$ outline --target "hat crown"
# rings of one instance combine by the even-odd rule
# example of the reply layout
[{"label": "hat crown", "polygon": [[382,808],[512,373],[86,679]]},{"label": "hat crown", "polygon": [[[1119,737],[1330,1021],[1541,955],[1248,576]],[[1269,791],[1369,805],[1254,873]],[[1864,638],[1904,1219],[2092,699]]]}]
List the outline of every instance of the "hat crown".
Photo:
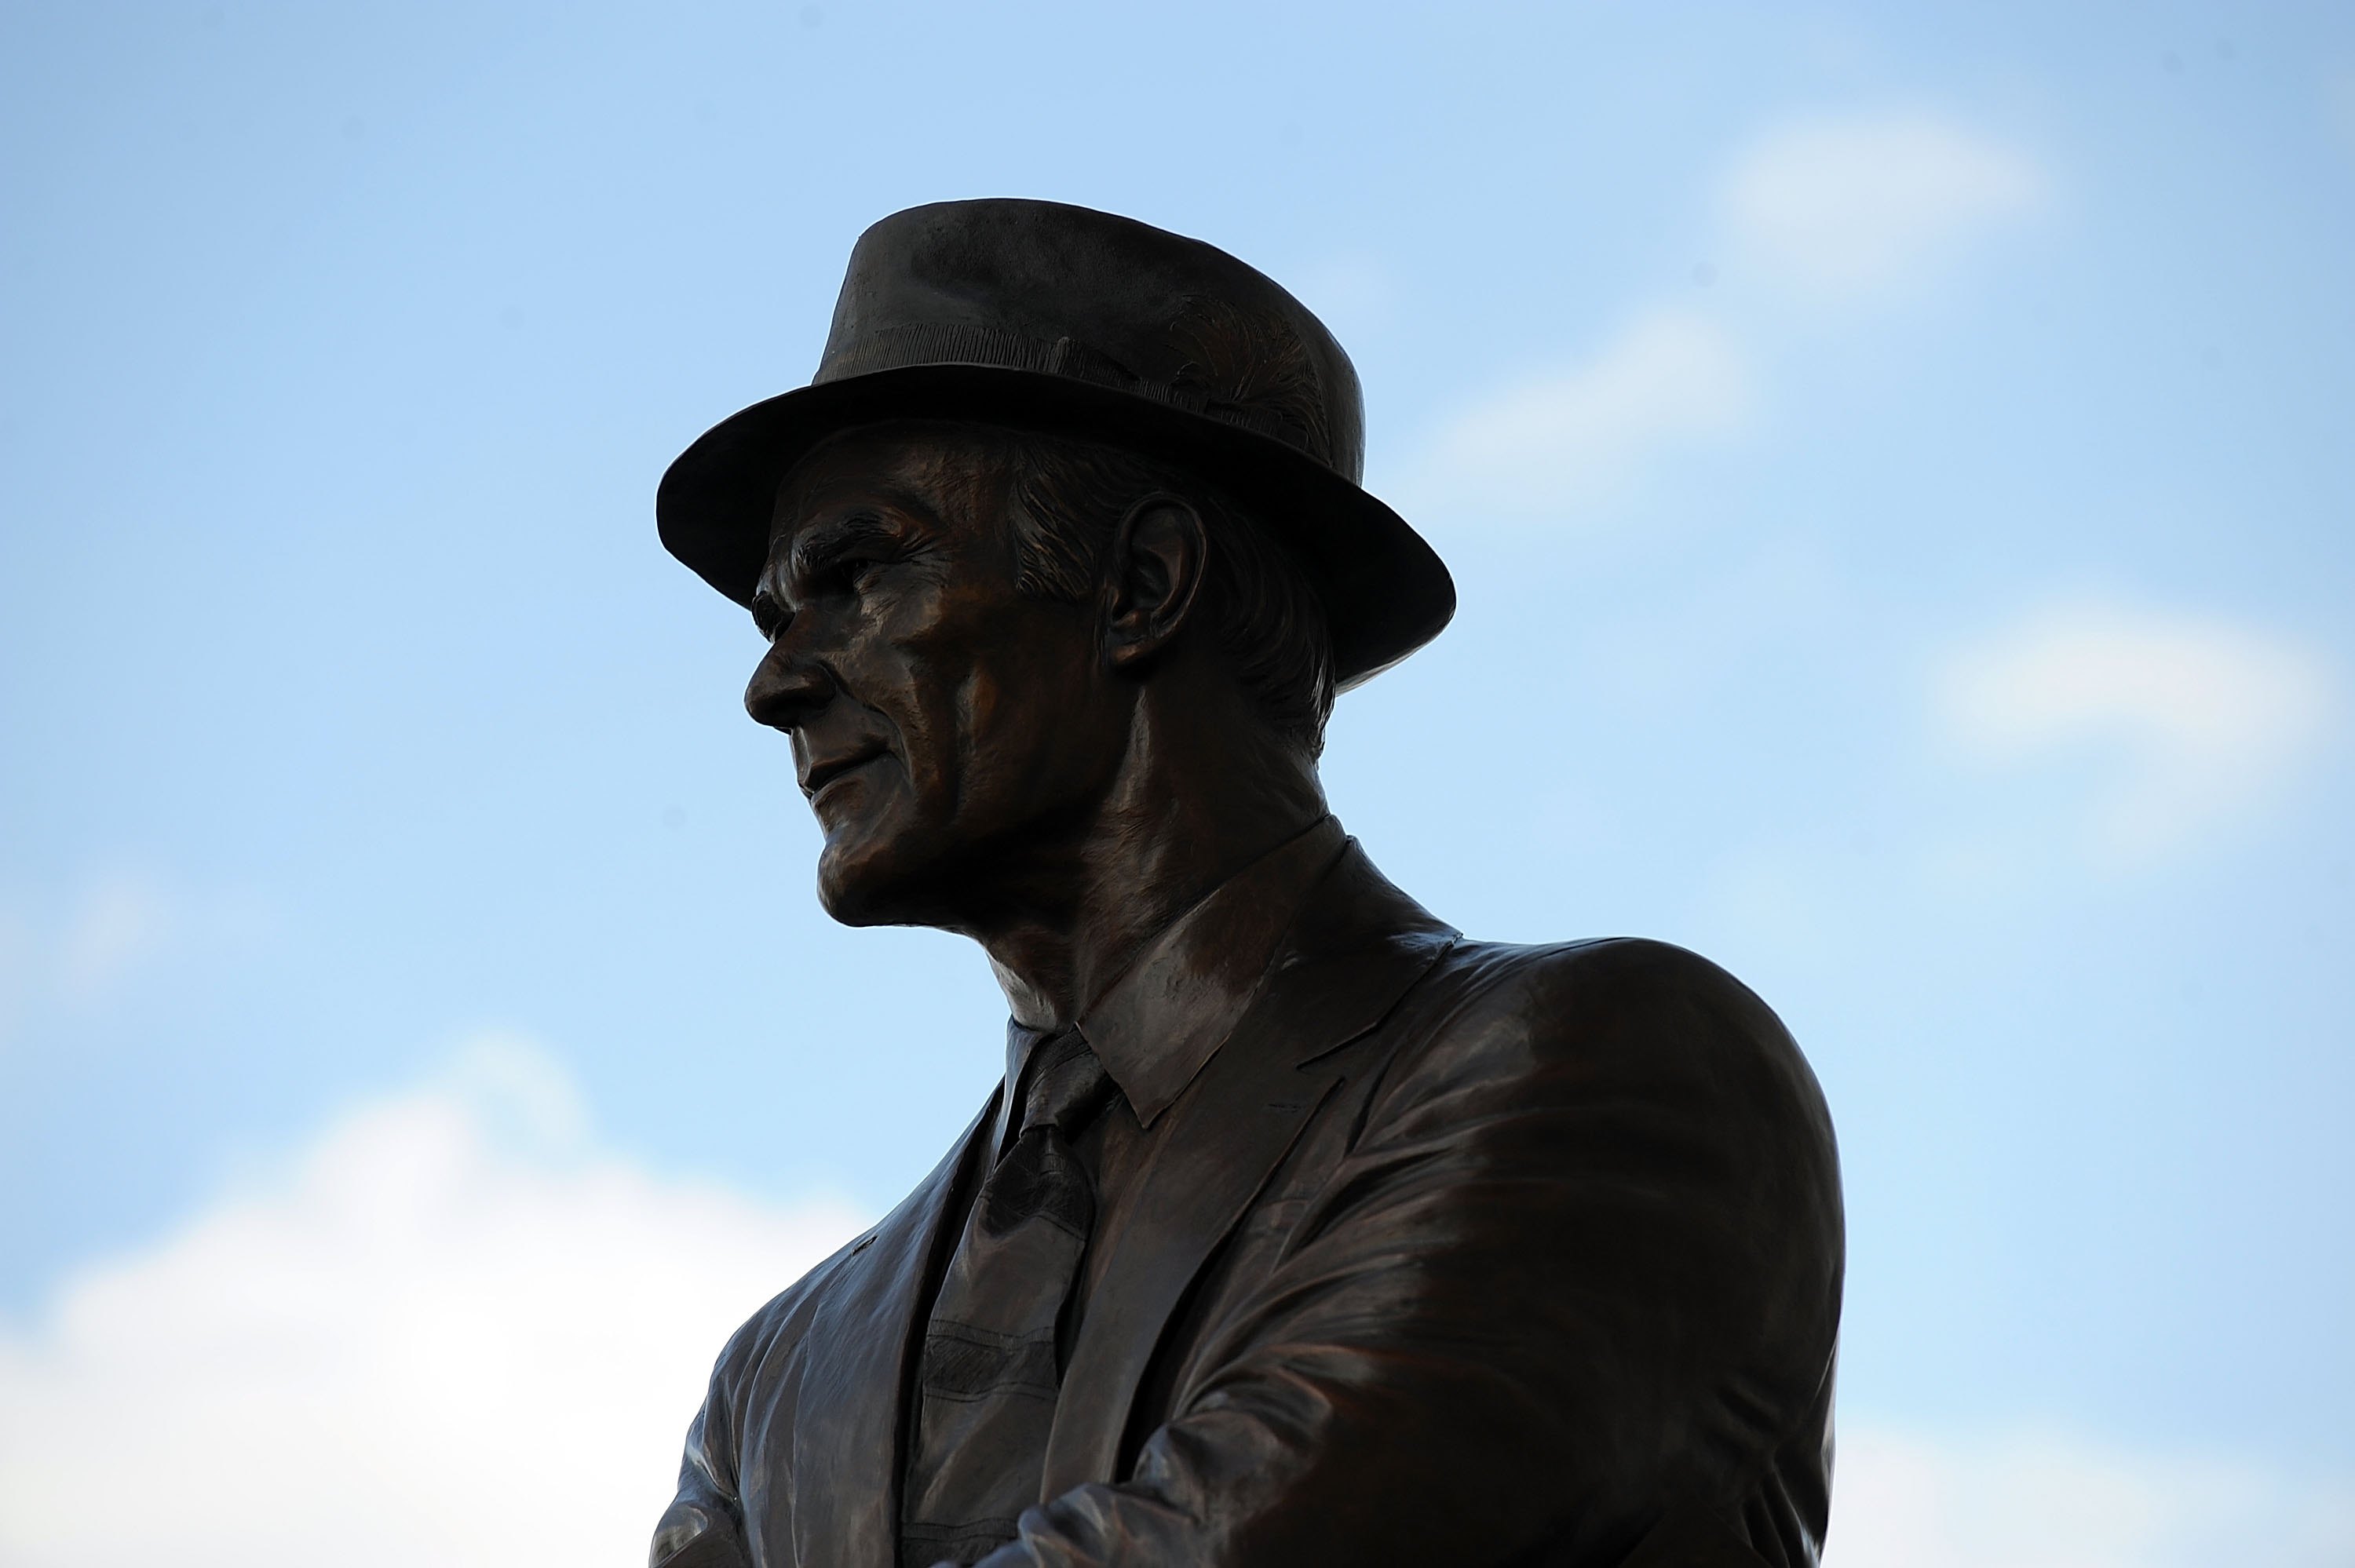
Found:
[{"label": "hat crown", "polygon": [[1447,623],[1456,601],[1446,567],[1403,519],[1362,488],[1363,404],[1354,366],[1316,317],[1268,277],[1212,246],[1108,213],[1039,200],[987,199],[911,207],[872,225],[855,246],[819,368],[810,385],[741,409],[694,441],[664,475],[655,503],[664,544],[720,592],[749,605],[763,567],[778,484],[816,444],[849,428],[909,419],[964,421],[1072,435],[1154,458],[1213,482],[1266,527],[1305,575],[1325,609],[1337,683],[1345,691],[1423,645]]},{"label": "hat crown", "polygon": [[1354,366],[1321,321],[1272,279],[1215,247],[1118,216],[1058,203],[1003,198],[933,204],[897,213],[868,228],[855,246],[814,387],[913,366],[965,365],[1066,377],[1142,398],[1281,442],[1354,484],[1362,481],[1363,400]]}]

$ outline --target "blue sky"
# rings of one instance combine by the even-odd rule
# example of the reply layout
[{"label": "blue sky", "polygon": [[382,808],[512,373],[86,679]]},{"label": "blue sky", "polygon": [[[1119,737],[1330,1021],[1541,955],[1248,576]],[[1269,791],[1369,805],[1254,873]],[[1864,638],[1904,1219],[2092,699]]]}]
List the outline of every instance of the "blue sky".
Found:
[{"label": "blue sky", "polygon": [[[572,1562],[641,1550],[703,1367],[730,1325],[931,1166],[996,1071],[1001,1006],[976,952],[937,934],[834,928],[810,895],[815,841],[782,743],[737,707],[757,638],[654,542],[652,486],[678,448],[732,408],[806,379],[857,231],[912,202],[1004,193],[1100,205],[1217,242],[1283,280],[1334,325],[1367,384],[1370,482],[1455,567],[1464,608],[1440,642],[1340,705],[1325,771],[1335,808],[1393,878],[1473,934],[1524,940],[1638,932],[1701,948],[1760,989],[1808,1048],[1840,1127],[1852,1231],[1834,1566],[2212,1562],[2219,1539],[2318,1565],[2355,1557],[2355,1189],[2350,675],[2355,664],[2355,15],[2334,6],[963,6],[22,5],[0,26],[0,1556],[20,1562],[301,1561],[302,1508],[259,1538],[240,1434],[307,1431],[318,1517],[400,1498],[381,1561]],[[483,1477],[521,1446],[567,1525],[519,1524]],[[104,1485],[59,1456],[111,1452]]]}]

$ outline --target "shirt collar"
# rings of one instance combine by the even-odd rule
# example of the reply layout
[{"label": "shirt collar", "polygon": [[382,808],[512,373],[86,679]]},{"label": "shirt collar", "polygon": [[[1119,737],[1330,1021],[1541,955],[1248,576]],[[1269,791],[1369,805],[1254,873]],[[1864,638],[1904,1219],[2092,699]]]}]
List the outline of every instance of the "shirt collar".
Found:
[{"label": "shirt collar", "polygon": [[[1328,815],[1228,878],[1146,944],[1120,976],[1082,1013],[1077,1024],[1142,1125],[1150,1128],[1229,1038],[1252,1001],[1301,901],[1347,842],[1337,821]],[[1017,1023],[1008,1031],[1008,1095],[1039,1033]]]}]

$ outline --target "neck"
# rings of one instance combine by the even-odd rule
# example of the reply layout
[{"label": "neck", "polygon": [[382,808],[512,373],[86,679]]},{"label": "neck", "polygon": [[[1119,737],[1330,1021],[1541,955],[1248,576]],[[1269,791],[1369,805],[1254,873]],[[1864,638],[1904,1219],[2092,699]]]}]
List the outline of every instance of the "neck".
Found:
[{"label": "neck", "polygon": [[1140,701],[1121,765],[1100,806],[1063,845],[1018,909],[965,927],[985,947],[1016,1019],[1036,1029],[1065,1028],[1124,970],[1142,947],[1195,902],[1242,868],[1323,818],[1327,810],[1313,762],[1273,739],[1255,719],[1216,705],[1158,704],[1149,694]]}]

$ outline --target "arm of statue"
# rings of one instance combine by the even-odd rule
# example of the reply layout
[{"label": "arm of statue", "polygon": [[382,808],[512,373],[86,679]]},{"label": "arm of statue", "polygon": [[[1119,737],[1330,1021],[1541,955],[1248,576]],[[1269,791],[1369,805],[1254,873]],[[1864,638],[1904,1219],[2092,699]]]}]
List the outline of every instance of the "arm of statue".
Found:
[{"label": "arm of statue", "polygon": [[688,1429],[677,1494],[656,1525],[648,1554],[649,1568],[753,1568],[741,1524],[741,1504],[732,1479],[738,1470],[732,1450],[734,1424],[730,1417],[730,1390],[737,1385],[773,1306],[734,1335],[715,1369],[706,1401]]},{"label": "arm of statue", "polygon": [[751,1568],[751,1560],[732,1518],[676,1500],[659,1522],[649,1552],[649,1568]]},{"label": "arm of statue", "polygon": [[978,1568],[1276,1568],[1316,1561],[1365,1565],[1619,1561],[1665,1519],[1677,1535],[1698,1509],[1739,1499],[1825,1390],[1838,1310],[1841,1223],[1829,1124],[1811,1075],[1764,1004],[1702,959],[1657,943],[1618,942],[1499,956],[1447,1022],[1376,1090],[1362,1134],[1265,1280],[1216,1326],[1167,1424],[1148,1436],[1126,1481],[1080,1487],[1024,1515],[1021,1539],[985,1558]]}]

